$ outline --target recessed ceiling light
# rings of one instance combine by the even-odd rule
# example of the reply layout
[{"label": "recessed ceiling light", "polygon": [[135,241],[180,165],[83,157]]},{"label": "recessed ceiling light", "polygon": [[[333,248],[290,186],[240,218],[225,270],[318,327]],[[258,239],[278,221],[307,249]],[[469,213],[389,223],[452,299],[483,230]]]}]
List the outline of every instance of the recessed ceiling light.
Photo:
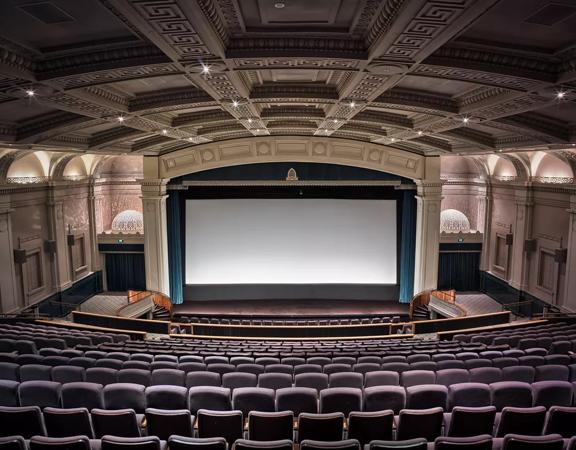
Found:
[{"label": "recessed ceiling light", "polygon": [[556,98],[559,99],[564,99],[566,96],[566,92],[564,91],[558,91],[556,94]]},{"label": "recessed ceiling light", "polygon": [[396,140],[397,139],[393,137],[389,140],[391,140],[391,142],[395,142]]},{"label": "recessed ceiling light", "polygon": [[239,106],[239,102],[237,100],[233,100],[232,105],[235,109],[236,108]]},{"label": "recessed ceiling light", "polygon": [[167,130],[166,129],[162,129],[162,134],[166,135],[167,134]]},{"label": "recessed ceiling light", "polygon": [[249,125],[250,124],[254,121],[250,118],[248,120]]},{"label": "recessed ceiling light", "polygon": [[189,142],[193,142],[193,138],[191,137],[189,137],[188,140]]},{"label": "recessed ceiling light", "polygon": [[34,97],[36,94],[36,93],[33,89],[29,89],[25,91],[26,96],[30,97]]},{"label": "recessed ceiling light", "polygon": [[333,123],[336,123],[334,124],[338,123],[338,119],[333,119]]},{"label": "recessed ceiling light", "polygon": [[284,2],[276,2],[274,5],[275,8],[278,9],[282,9],[286,6]]},{"label": "recessed ceiling light", "polygon": [[126,119],[122,116],[118,116],[117,119],[118,122],[123,123],[125,120]]},{"label": "recessed ceiling light", "polygon": [[462,120],[462,121],[464,124],[468,124],[470,120],[468,117],[464,117]]},{"label": "recessed ceiling light", "polygon": [[423,134],[424,133],[420,130],[417,132],[418,136],[422,136]]},{"label": "recessed ceiling light", "polygon": [[210,73],[210,67],[208,65],[202,64],[202,74],[205,74],[206,75]]},{"label": "recessed ceiling light", "polygon": [[356,104],[354,101],[351,101],[350,103],[350,107],[353,108],[355,108]]}]

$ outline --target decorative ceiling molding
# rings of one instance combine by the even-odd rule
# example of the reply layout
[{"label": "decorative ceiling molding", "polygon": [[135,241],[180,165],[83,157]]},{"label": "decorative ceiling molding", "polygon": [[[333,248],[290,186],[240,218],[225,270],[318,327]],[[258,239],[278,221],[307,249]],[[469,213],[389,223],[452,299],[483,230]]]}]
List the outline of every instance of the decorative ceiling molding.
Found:
[{"label": "decorative ceiling molding", "polygon": [[[128,34],[124,37],[95,36],[93,42],[84,42],[70,32],[69,41],[43,50],[9,36],[0,36],[0,143],[109,153],[128,152],[160,154],[212,141],[226,141],[247,136],[330,136],[368,142],[380,142],[421,154],[480,152],[566,145],[576,138],[573,94],[576,90],[576,52],[573,47],[544,52],[533,36],[527,36],[527,43],[478,41],[466,33],[484,21],[491,6],[499,7],[503,0],[358,0],[346,23],[319,25],[317,30],[304,33],[315,25],[291,23],[303,14],[286,9],[287,22],[267,23],[260,28],[251,25],[259,19],[257,8],[271,7],[255,2],[253,11],[234,0],[86,0],[87,11],[98,2]],[[557,106],[556,91],[568,91],[565,108],[548,114],[546,110]],[[39,105],[38,114],[30,113]]]}]

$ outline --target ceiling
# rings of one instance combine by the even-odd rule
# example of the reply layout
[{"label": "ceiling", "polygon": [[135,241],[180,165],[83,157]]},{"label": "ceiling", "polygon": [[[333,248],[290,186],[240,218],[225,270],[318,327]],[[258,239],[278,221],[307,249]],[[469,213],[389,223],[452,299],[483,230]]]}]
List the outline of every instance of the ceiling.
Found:
[{"label": "ceiling", "polygon": [[576,142],[576,4],[571,0],[85,0],[1,0],[0,5],[0,146],[5,148],[42,149],[110,154],[164,154],[203,143],[253,136],[330,136],[378,143],[421,154],[469,154],[540,149],[566,149]]}]

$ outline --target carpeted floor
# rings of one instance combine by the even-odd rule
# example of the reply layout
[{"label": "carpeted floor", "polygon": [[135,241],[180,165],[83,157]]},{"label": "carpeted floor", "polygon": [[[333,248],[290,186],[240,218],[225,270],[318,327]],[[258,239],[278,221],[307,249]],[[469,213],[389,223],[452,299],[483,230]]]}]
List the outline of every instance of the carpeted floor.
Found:
[{"label": "carpeted floor", "polygon": [[488,314],[502,311],[502,305],[483,293],[458,293],[456,299],[456,304],[460,306],[467,311],[468,315]]},{"label": "carpeted floor", "polygon": [[115,312],[121,307],[127,304],[127,297],[125,293],[110,292],[94,296],[82,304],[78,310],[83,312],[107,315],[115,315]]}]

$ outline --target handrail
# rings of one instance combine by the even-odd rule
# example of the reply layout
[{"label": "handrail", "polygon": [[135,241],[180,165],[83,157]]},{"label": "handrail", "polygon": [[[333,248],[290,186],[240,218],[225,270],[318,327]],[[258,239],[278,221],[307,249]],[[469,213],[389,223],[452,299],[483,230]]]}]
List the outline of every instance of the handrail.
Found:
[{"label": "handrail", "polygon": [[412,321],[413,317],[413,314],[416,309],[421,306],[427,306],[430,302],[431,295],[439,300],[444,301],[448,303],[454,304],[456,300],[456,291],[453,289],[445,291],[437,290],[429,290],[423,291],[415,295],[410,303],[409,316]]},{"label": "handrail", "polygon": [[139,300],[128,304],[120,308],[116,312],[117,317],[138,318],[152,311],[154,306],[152,295],[147,296]]},{"label": "handrail", "polygon": [[430,300],[430,291],[422,291],[414,296],[410,304],[409,312],[409,316],[412,321],[413,318],[413,314],[416,308],[428,305]]},{"label": "handrail", "polygon": [[133,303],[141,301],[151,296],[154,304],[165,309],[169,312],[171,319],[173,310],[173,305],[171,299],[167,296],[160,292],[147,290],[148,291],[137,291],[129,290],[127,294],[128,303]]}]

